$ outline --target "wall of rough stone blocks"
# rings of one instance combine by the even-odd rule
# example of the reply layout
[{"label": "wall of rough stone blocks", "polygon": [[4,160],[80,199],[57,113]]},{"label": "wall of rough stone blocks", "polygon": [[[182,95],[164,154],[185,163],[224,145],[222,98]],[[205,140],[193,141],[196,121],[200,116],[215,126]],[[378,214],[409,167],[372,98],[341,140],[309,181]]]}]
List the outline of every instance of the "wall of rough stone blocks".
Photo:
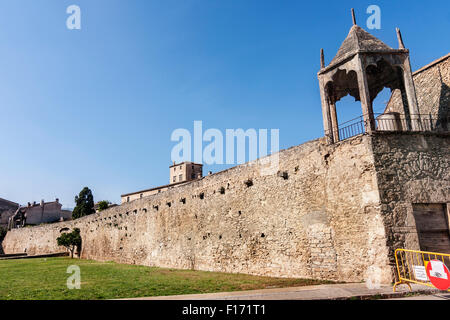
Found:
[{"label": "wall of rough stone blocks", "polygon": [[381,207],[384,223],[386,227],[387,243],[390,250],[390,263],[394,265],[394,249],[399,248],[405,248],[415,250],[420,250],[413,212],[413,204],[450,204],[450,134],[418,134],[410,133],[398,134],[386,133],[376,135],[373,140],[375,165],[377,170],[378,182],[381,198]]},{"label": "wall of rough stone blocks", "polygon": [[412,213],[412,203],[450,203],[450,185],[450,142],[448,134],[378,133],[372,136],[362,135],[328,146],[322,138],[279,152],[279,170],[262,175],[262,164],[257,162],[241,165],[165,192],[128,203],[78,220],[42,226],[14,230],[8,233],[3,244],[6,253],[18,253],[41,254],[61,251],[55,240],[63,228],[80,228],[83,240],[82,258],[153,266],[254,274],[259,275],[389,283],[393,280],[393,250],[400,247],[418,249],[417,234]]},{"label": "wall of rough stone blocks", "polygon": [[358,136],[331,146],[326,145],[323,138],[279,152],[279,170],[270,173],[261,161],[244,164],[168,191],[118,206],[79,220],[10,231],[4,241],[4,250],[9,253],[26,251],[30,254],[59,252],[56,241],[61,229],[80,227],[83,240],[82,258],[113,261],[143,265],[288,277],[315,278],[345,281],[364,281],[373,276],[373,269],[376,265],[376,278],[383,282],[391,282],[383,220],[380,211],[380,202],[370,136]]}]

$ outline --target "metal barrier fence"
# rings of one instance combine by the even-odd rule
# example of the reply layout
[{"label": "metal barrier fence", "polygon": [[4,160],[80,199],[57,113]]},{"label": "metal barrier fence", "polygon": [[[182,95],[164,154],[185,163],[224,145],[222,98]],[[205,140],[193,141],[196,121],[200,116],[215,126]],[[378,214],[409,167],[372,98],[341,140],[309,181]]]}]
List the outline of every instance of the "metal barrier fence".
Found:
[{"label": "metal barrier fence", "polygon": [[[375,114],[375,131],[405,132],[409,131],[424,132],[450,132],[450,117],[439,117],[441,118],[434,117],[428,114],[405,115],[394,113],[388,113],[384,114]],[[365,133],[365,122],[362,115],[356,118],[345,122],[339,125],[338,132],[340,142],[341,141],[357,135]]]},{"label": "metal barrier fence", "polygon": [[[450,254],[422,251],[402,249],[395,249],[395,256],[398,280],[394,285],[393,290],[395,292],[398,285],[405,284],[412,290],[410,283],[414,283],[449,291],[450,293],[450,276],[448,269],[450,266]],[[441,277],[445,287],[440,287],[440,277]],[[438,267],[443,269],[441,270],[437,271],[436,271]],[[436,286],[436,281],[437,279],[438,286]],[[448,286],[445,285],[448,281]],[[432,268],[436,269],[434,272]]]},{"label": "metal barrier fence", "polygon": [[361,116],[359,120],[355,122],[340,128],[339,129],[339,138],[340,140],[344,140],[357,135],[365,133],[365,123]]},{"label": "metal barrier fence", "polygon": [[439,118],[428,115],[420,114],[407,116],[403,115],[389,113],[387,114],[382,114],[376,117],[375,121],[376,125],[376,130],[381,131],[408,131],[431,132],[448,132],[450,129],[449,125],[450,123],[450,117],[443,117]]}]

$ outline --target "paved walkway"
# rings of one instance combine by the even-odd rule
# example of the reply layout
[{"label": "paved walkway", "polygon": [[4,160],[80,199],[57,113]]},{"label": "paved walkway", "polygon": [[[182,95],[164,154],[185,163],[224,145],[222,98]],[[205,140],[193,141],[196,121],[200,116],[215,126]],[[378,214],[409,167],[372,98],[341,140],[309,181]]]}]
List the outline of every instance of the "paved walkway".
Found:
[{"label": "paved walkway", "polygon": [[[248,291],[227,292],[206,294],[197,294],[140,298],[130,299],[133,300],[324,300],[363,299],[388,298],[403,297],[409,293],[409,288],[403,284],[397,288],[397,293],[393,293],[392,286],[388,285],[383,285],[377,289],[368,289],[364,283],[348,283],[346,284],[336,284],[298,287],[269,289],[254,290]],[[437,290],[426,286],[413,284],[412,287],[414,293],[430,294],[439,292]]]}]

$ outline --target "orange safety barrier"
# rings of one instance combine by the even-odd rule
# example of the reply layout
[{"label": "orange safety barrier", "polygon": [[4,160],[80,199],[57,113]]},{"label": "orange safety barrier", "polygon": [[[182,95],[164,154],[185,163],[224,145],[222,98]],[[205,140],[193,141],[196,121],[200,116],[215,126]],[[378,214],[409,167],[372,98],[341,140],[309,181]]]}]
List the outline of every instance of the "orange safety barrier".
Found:
[{"label": "orange safety barrier", "polygon": [[398,277],[398,281],[394,285],[393,291],[396,292],[396,287],[401,284],[407,284],[412,291],[410,283],[415,283],[450,291],[450,275],[448,271],[450,264],[450,254],[414,250],[402,249],[396,249],[395,254],[396,265]]}]

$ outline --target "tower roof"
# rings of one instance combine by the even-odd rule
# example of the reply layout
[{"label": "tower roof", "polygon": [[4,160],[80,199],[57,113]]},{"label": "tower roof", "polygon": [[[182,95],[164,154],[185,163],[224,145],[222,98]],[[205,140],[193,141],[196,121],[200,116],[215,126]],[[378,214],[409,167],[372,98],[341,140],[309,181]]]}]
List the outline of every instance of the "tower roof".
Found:
[{"label": "tower roof", "polygon": [[386,52],[397,51],[386,44],[363,29],[355,24],[351,28],[346,38],[343,42],[335,57],[334,57],[329,66],[334,65],[359,52]]}]

